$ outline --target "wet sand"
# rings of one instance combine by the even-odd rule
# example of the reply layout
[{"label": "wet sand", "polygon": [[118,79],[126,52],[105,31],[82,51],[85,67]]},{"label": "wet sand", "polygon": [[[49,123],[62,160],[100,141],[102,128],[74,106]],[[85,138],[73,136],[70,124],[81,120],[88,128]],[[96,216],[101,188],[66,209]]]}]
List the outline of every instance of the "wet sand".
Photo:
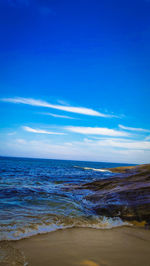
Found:
[{"label": "wet sand", "polygon": [[[13,253],[14,255],[16,250],[16,261],[9,258],[10,264],[4,263],[0,263],[1,266],[21,265],[21,258],[19,263],[19,257],[17,263],[17,254],[25,254],[25,261],[29,263],[24,265],[35,266],[105,266],[150,266],[150,230],[146,230],[142,228],[121,227],[113,229],[101,230],[82,228],[67,229],[36,236],[26,239],[9,242],[9,247],[13,249]],[[5,248],[6,248],[8,242],[4,242]]]},{"label": "wet sand", "polygon": [[[123,172],[124,177],[121,178],[117,176],[109,180],[103,180],[97,181],[81,186],[80,189],[88,188],[95,192],[92,196],[88,197],[91,201],[99,202],[97,213],[101,215],[113,217],[120,216],[123,220],[132,222],[135,226],[132,226],[101,230],[86,228],[77,228],[58,230],[58,231],[32,237],[17,241],[6,241],[0,242],[0,266],[74,266],[150,266],[150,230],[147,229],[150,228],[150,200],[149,196],[150,190],[150,165],[143,165],[134,167],[114,168],[114,172]],[[125,199],[128,204],[122,205],[116,205],[110,200],[114,199],[114,191],[116,188],[116,199],[121,202]],[[100,202],[101,198],[106,204],[106,211],[103,213],[105,209]],[[107,204],[107,200],[112,203],[111,205]]]}]

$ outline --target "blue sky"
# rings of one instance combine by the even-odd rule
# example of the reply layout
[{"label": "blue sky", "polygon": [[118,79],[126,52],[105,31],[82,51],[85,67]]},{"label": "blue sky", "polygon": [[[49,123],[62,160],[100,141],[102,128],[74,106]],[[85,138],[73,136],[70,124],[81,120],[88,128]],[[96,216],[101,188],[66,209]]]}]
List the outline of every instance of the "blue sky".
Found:
[{"label": "blue sky", "polygon": [[47,158],[84,160],[137,163],[148,163],[150,159],[150,53],[150,0],[132,0],[128,1],[108,0],[104,1],[92,0],[61,1],[55,0],[0,0],[0,109],[0,155]]}]

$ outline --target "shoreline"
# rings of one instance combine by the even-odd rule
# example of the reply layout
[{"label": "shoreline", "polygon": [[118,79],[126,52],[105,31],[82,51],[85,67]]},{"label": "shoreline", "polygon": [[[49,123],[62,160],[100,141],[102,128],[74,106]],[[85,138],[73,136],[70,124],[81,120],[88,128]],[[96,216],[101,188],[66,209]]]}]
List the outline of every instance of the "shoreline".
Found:
[{"label": "shoreline", "polygon": [[142,266],[140,265],[149,266],[150,256],[150,231],[142,228],[128,227],[124,226],[124,227],[109,229],[100,229],[102,230],[87,228],[76,228],[59,230],[54,232],[33,236],[32,237],[16,241],[5,241],[1,242],[1,251],[6,250],[3,253],[7,254],[7,261],[0,263],[1,266],[17,266],[21,265],[36,266],[105,266]]},{"label": "shoreline", "polygon": [[[80,227],[68,228],[59,229],[55,231],[47,232],[19,240],[0,241],[0,266],[87,266],[142,266],[140,265],[149,266],[150,258],[150,230],[147,229],[150,228],[150,199],[149,195],[150,189],[150,165],[112,168],[110,169],[115,175],[111,178],[103,179],[84,184],[77,187],[79,190],[88,189],[93,192],[84,198],[97,205],[92,209],[99,216],[107,217],[106,219],[119,217],[123,221],[133,224],[133,226],[127,226],[123,225],[107,229],[103,228],[96,229],[87,227]],[[66,191],[71,191],[75,186],[65,187]],[[19,231],[24,234],[24,229],[22,226]],[[17,237],[19,232],[15,233]],[[32,229],[36,228],[32,225]]]}]

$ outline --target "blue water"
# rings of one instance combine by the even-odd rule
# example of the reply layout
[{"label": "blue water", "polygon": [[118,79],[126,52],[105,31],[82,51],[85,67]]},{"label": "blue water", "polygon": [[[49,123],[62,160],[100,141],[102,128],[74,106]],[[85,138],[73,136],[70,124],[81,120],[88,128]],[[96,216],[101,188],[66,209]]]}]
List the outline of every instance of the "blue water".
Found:
[{"label": "blue water", "polygon": [[54,230],[72,227],[83,227],[106,228],[123,225],[123,222],[119,219],[112,219],[98,216],[94,213],[92,203],[86,200],[85,197],[93,192],[86,189],[79,190],[79,185],[104,178],[112,178],[113,174],[108,171],[104,171],[105,168],[120,166],[120,164],[97,162],[88,162],[70,161],[58,160],[38,159],[16,158],[0,157],[0,240],[15,240],[41,233],[49,232]]}]

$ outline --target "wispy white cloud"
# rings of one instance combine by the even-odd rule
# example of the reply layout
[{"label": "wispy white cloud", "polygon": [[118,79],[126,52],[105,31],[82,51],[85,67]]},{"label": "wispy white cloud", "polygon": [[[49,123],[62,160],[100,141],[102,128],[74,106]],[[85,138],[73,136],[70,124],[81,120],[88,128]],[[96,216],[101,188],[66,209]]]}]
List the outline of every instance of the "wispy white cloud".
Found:
[{"label": "wispy white cloud", "polygon": [[40,114],[47,115],[58,118],[71,119],[75,119],[75,118],[68,116],[55,114],[53,113],[43,113],[45,112],[42,113]]},{"label": "wispy white cloud", "polygon": [[86,142],[90,143],[92,145],[100,146],[111,147],[127,149],[132,150],[150,150],[150,141],[137,141],[125,139],[115,139],[109,138],[111,139],[104,139],[96,141],[88,140],[87,138]]},{"label": "wispy white cloud", "polygon": [[[133,141],[133,143],[129,141],[123,141],[118,138],[114,140],[114,142],[107,141],[107,139],[100,141],[93,141],[86,138],[82,141],[76,142],[78,141],[68,142],[67,143],[57,142],[58,143],[51,142],[51,138],[46,140],[46,138],[43,140],[31,140],[21,139],[7,140],[5,144],[6,145],[0,145],[0,153],[7,156],[11,155],[15,156],[32,157],[47,158],[64,159],[81,160],[100,161],[117,162],[139,163],[149,163],[150,153],[150,148],[148,151],[147,144],[149,144],[150,146],[150,142],[143,145],[143,142],[138,143]],[[1,139],[0,143],[1,144]]]},{"label": "wispy white cloud", "polygon": [[1,99],[1,101],[13,103],[17,104],[24,104],[34,106],[36,106],[50,108],[59,110],[69,112],[86,115],[92,116],[103,117],[116,117],[113,115],[109,114],[105,114],[94,110],[89,108],[83,107],[66,106],[62,105],[57,105],[51,104],[45,101],[33,99],[31,98],[20,98],[16,97],[18,98],[5,98]]},{"label": "wispy white cloud", "polygon": [[69,106],[70,105],[68,101],[67,103],[67,101],[58,99],[57,102],[58,103],[62,105]]},{"label": "wispy white cloud", "polygon": [[119,125],[119,129],[120,128],[124,130],[133,131],[145,132],[149,132],[150,134],[150,130],[145,129],[141,128],[128,127],[121,125]]},{"label": "wispy white cloud", "polygon": [[27,144],[28,142],[24,139],[16,139],[16,143],[19,144]]},{"label": "wispy white cloud", "polygon": [[44,134],[55,135],[65,135],[65,133],[57,132],[53,132],[41,129],[36,129],[26,126],[21,127],[26,131],[28,132],[40,134]]},{"label": "wispy white cloud", "polygon": [[146,140],[150,140],[150,136],[148,136],[144,139]]},{"label": "wispy white cloud", "polygon": [[101,135],[118,137],[121,136],[129,136],[129,134],[125,132],[112,129],[99,127],[87,127],[71,126],[68,126],[64,127],[64,129],[69,131],[72,132],[88,135]]},{"label": "wispy white cloud", "polygon": [[7,135],[11,136],[16,134],[15,130],[14,132],[9,132]]}]

